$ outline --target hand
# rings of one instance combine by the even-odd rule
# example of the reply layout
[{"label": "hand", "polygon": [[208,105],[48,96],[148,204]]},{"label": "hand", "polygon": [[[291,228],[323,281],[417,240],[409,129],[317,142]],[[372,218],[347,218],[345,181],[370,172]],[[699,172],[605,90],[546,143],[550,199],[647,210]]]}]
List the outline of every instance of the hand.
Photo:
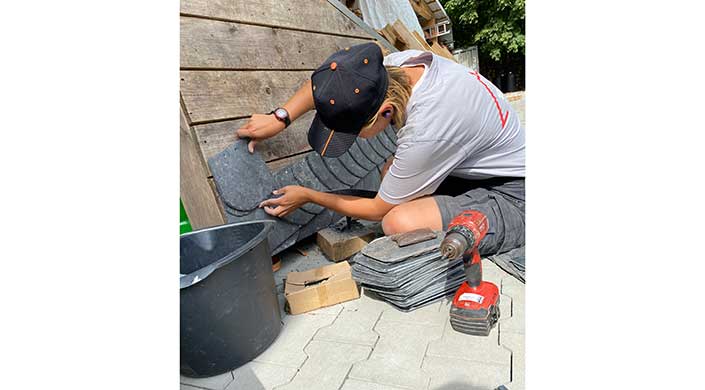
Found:
[{"label": "hand", "polygon": [[309,189],[305,187],[292,185],[273,191],[273,194],[283,196],[266,200],[260,203],[259,207],[264,207],[265,212],[270,215],[278,217],[282,217],[291,213],[309,201]]},{"label": "hand", "polygon": [[250,138],[248,149],[250,153],[254,153],[254,148],[257,143],[273,136],[284,130],[285,124],[277,119],[273,114],[266,115],[260,114],[253,114],[247,124],[236,130],[236,138]]}]

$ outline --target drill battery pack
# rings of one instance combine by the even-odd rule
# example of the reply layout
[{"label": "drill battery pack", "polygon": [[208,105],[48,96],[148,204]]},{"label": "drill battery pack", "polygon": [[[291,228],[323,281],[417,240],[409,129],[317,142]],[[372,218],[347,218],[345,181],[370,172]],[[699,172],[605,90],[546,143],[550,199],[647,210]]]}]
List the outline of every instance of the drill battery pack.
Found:
[{"label": "drill battery pack", "polygon": [[472,335],[483,336],[488,336],[491,330],[495,325],[500,317],[499,304],[499,291],[496,285],[492,283],[483,281],[476,287],[472,287],[466,282],[462,284],[455,294],[450,310],[450,322],[453,329],[459,332]]}]

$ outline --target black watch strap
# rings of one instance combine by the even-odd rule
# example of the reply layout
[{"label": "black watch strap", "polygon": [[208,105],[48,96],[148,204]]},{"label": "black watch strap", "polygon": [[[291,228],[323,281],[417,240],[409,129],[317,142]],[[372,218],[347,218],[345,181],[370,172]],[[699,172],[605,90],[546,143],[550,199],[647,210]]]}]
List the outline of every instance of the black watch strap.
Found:
[{"label": "black watch strap", "polygon": [[[276,117],[275,118],[285,123],[285,128],[289,126],[291,122],[288,111],[285,109],[280,107],[273,110],[268,114],[272,114]],[[277,115],[276,111],[277,111],[279,110],[283,111],[284,115]]]}]

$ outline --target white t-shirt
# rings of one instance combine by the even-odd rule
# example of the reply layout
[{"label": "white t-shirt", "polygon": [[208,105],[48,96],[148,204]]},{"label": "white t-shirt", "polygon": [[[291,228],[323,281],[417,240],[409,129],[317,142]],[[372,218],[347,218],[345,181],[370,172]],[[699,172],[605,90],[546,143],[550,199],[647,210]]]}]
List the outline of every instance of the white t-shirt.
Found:
[{"label": "white t-shirt", "polygon": [[434,192],[445,178],[450,175],[470,179],[482,179],[494,177],[525,177],[525,143],[524,130],[515,112],[503,96],[502,92],[479,74],[462,65],[431,53],[414,50],[391,53],[384,60],[384,65],[407,66],[423,64],[425,68],[423,75],[414,86],[407,107],[407,119],[405,125],[397,131],[398,145],[392,165],[382,181],[379,193],[383,200],[392,204],[400,204]]}]

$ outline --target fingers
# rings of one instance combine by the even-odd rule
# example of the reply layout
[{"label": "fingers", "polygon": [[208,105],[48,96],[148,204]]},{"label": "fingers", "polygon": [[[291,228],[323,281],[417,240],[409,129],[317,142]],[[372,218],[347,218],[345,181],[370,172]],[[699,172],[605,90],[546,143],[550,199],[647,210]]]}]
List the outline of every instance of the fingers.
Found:
[{"label": "fingers", "polygon": [[255,149],[255,144],[256,146],[257,142],[256,140],[251,140],[248,144],[248,150],[250,154],[253,154]]},{"label": "fingers", "polygon": [[254,130],[250,125],[249,123],[244,126],[236,130],[236,137],[239,138],[252,138]]},{"label": "fingers", "polygon": [[280,206],[282,201],[281,198],[272,198],[262,201],[259,206],[259,207],[274,206]]},{"label": "fingers", "polygon": [[268,214],[277,217],[283,217],[289,214],[291,210],[290,209],[289,207],[282,206],[278,206],[276,207],[264,207],[264,211]]}]

